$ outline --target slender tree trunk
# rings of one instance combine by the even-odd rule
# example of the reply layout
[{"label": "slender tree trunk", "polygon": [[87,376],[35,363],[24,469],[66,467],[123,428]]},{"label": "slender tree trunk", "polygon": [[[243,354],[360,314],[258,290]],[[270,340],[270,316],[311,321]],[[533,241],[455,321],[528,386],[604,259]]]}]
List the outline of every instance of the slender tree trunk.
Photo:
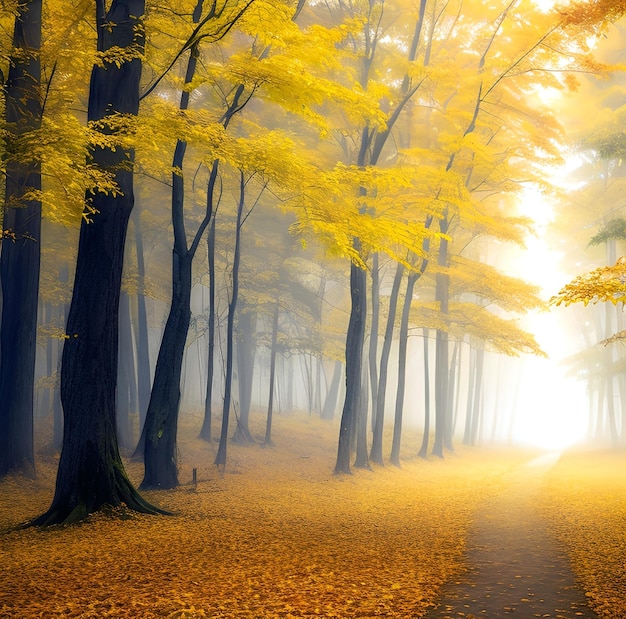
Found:
[{"label": "slender tree trunk", "polygon": [[228,311],[226,340],[227,346],[225,381],[225,388],[220,439],[215,461],[215,465],[223,468],[226,464],[229,420],[232,391],[234,345],[234,319],[237,305],[239,290],[239,271],[241,248],[241,232],[245,193],[245,183],[243,170],[240,174],[240,193],[237,211],[233,262],[232,269],[232,292]]},{"label": "slender tree trunk", "polygon": [[482,389],[484,365],[484,349],[480,348],[476,352],[477,357],[476,361],[475,384],[473,392],[474,397],[473,406],[472,422],[471,426],[470,443],[472,446],[477,444],[482,415]]},{"label": "slender tree trunk", "polygon": [[138,397],[139,429],[142,433],[149,402],[151,391],[151,374],[147,314],[145,292],[145,266],[143,244],[141,229],[140,216],[137,212],[133,218],[138,273],[137,310],[136,344],[137,362],[137,385]]},{"label": "slender tree trunk", "polygon": [[335,360],[331,382],[325,398],[324,404],[321,417],[328,420],[333,419],[334,417],[339,392],[340,380],[341,380],[342,364],[340,360]]},{"label": "slender tree trunk", "polygon": [[277,298],[272,323],[272,334],[270,354],[270,365],[269,388],[268,408],[267,412],[265,438],[264,439],[264,445],[269,446],[273,445],[271,437],[272,428],[273,408],[275,381],[275,371],[277,351],[278,317],[279,319],[279,303]]},{"label": "slender tree trunk", "polygon": [[251,407],[252,390],[255,354],[256,350],[254,335],[256,327],[256,314],[251,308],[243,309],[240,304],[240,310],[238,314],[238,340],[236,348],[236,353],[238,376],[239,408],[239,414],[237,420],[237,426],[233,438],[233,442],[244,443],[254,443],[255,441],[249,429],[249,418]]},{"label": "slender tree trunk", "polygon": [[35,475],[33,424],[33,408],[40,256],[41,202],[36,196],[41,189],[41,162],[39,157],[26,152],[27,146],[22,142],[41,126],[41,73],[40,60],[42,0],[27,0],[18,3],[8,75],[5,87],[7,156],[13,148],[16,153],[15,158],[8,157],[6,164],[3,228],[0,232],[2,243],[0,258],[0,273],[3,302],[0,323],[0,476],[12,471],[20,471],[29,475]]},{"label": "slender tree trunk", "polygon": [[181,373],[187,333],[191,314],[190,307],[192,258],[186,250],[180,256],[175,249],[173,253],[173,286],[171,306],[160,346],[155,370],[154,381],[144,429],[144,477],[140,487],[144,489],[155,488],[169,489],[178,486],[176,442],[178,418],[181,394],[180,385]]},{"label": "slender tree trunk", "polygon": [[455,389],[456,370],[459,345],[458,339],[454,344],[453,354],[450,364],[448,380],[448,389],[444,443],[444,447],[450,451],[454,451],[453,442],[454,427],[455,407],[454,405],[455,401],[454,397]]},{"label": "slender tree trunk", "polygon": [[374,253],[373,260],[371,278],[371,304],[372,310],[368,356],[369,360],[369,375],[372,407],[371,428],[373,433],[375,431],[376,417],[376,410],[378,386],[378,338],[380,307],[379,258],[378,253]]},{"label": "slender tree trunk", "polygon": [[[172,165],[172,224],[174,236],[172,259],[172,300],[157,359],[152,390],[141,442],[144,446],[144,478],[140,488],[172,488],[178,485],[176,439],[181,393],[181,373],[190,320],[192,262],[200,240],[212,216],[212,196],[218,168],[217,160],[213,164],[209,181],[206,213],[189,247],[187,243],[184,212],[184,186],[183,165],[187,145],[185,141],[177,140]],[[196,44],[190,50],[184,84],[190,84],[196,72],[198,52]],[[189,91],[184,89],[182,93],[179,108],[184,111],[189,107]],[[198,0],[193,16],[194,23],[199,23],[203,0]]]},{"label": "slender tree trunk", "polygon": [[430,433],[430,374],[429,351],[429,329],[423,328],[423,352],[424,374],[424,423],[422,443],[419,451],[418,456],[422,458],[426,458],[428,454],[428,449]]},{"label": "slender tree trunk", "polygon": [[476,373],[476,353],[475,349],[470,347],[470,356],[468,378],[468,389],[466,405],[466,411],[464,428],[463,445],[471,445],[471,432],[473,413],[474,392],[476,381],[475,375]]},{"label": "slender tree trunk", "polygon": [[215,324],[216,320],[215,311],[215,241],[216,234],[215,223],[215,217],[213,217],[210,225],[207,242],[209,277],[209,303],[208,326],[208,345],[207,368],[207,378],[205,400],[205,408],[203,424],[199,436],[206,441],[211,441],[212,435],[212,403],[213,383],[215,356]]},{"label": "slender tree trunk", "polygon": [[[435,436],[432,454],[442,458],[446,431],[446,422],[448,403],[448,373],[449,369],[448,356],[448,332],[443,329],[437,329],[436,335],[435,384]],[[448,309],[449,281],[448,274],[439,272],[436,278],[436,298],[440,306],[440,311],[443,319],[447,320]],[[448,242],[445,237],[441,237],[438,255],[438,266],[445,268],[448,264]],[[439,223],[440,230],[443,235],[447,234],[448,224],[447,213]]]},{"label": "slender tree trunk", "polygon": [[404,268],[399,262],[396,269],[389,301],[389,306],[388,315],[381,355],[379,374],[379,383],[377,393],[377,400],[375,405],[376,411],[376,418],[370,455],[370,459],[379,465],[383,465],[383,436],[387,379],[388,373],[389,359],[391,348],[400,286]]},{"label": "slender tree trunk", "polygon": [[128,294],[122,290],[120,297],[119,316],[119,353],[117,395],[117,414],[116,425],[120,447],[131,450],[133,444],[131,414],[136,410],[136,380],[134,368],[134,354],[132,342],[132,329],[130,321],[130,300]]},{"label": "slender tree trunk", "polygon": [[353,445],[356,441],[356,454],[354,464],[355,468],[370,469],[368,453],[367,436],[367,424],[369,403],[368,402],[368,367],[364,362],[362,365],[361,389],[360,387],[357,409],[357,416],[355,420],[355,430],[353,440]]},{"label": "slender tree trunk", "polygon": [[[41,418],[47,417],[50,411],[53,390],[50,384],[51,378],[54,372],[54,346],[53,344],[54,338],[47,336],[45,344],[45,373],[47,385],[39,390],[39,395],[37,406],[37,416]],[[53,305],[49,302],[44,302],[39,309],[39,314],[43,325],[50,326],[53,320]]]},{"label": "slender tree trunk", "polygon": [[[351,438],[353,433],[354,424],[357,417],[361,385],[361,374],[363,343],[366,315],[366,274],[365,270],[353,263],[350,273],[351,310],[346,342],[346,391],[341,419],[335,473],[350,473]],[[360,246],[359,242],[355,241],[356,247]]]},{"label": "slender tree trunk", "polygon": [[417,273],[408,273],[406,292],[402,309],[401,320],[399,332],[398,375],[395,409],[394,426],[390,458],[390,462],[396,466],[400,466],[400,455],[404,402],[406,378],[406,367],[408,340],[408,332],[410,312],[413,294],[414,286],[418,278]]},{"label": "slender tree trunk", "polygon": [[[33,524],[53,524],[76,521],[106,505],[124,505],[138,511],[156,513],[160,511],[146,502],[136,491],[127,477],[119,453],[115,427],[115,395],[118,360],[118,311],[126,233],[133,202],[133,151],[95,146],[92,151],[91,164],[112,173],[120,190],[117,194],[88,193],[86,198],[94,209],[93,222],[81,224],[74,288],[67,323],[67,336],[62,357],[61,396],[64,412],[64,439],[57,475],[55,495],[49,511],[35,520]],[[136,49],[137,57],[118,64],[106,61],[92,69],[87,120],[96,121],[117,113],[134,115],[138,112],[141,65],[140,55],[144,46],[143,24],[144,0],[113,0],[107,13],[104,2],[97,2],[98,51],[104,52],[113,48]]]}]

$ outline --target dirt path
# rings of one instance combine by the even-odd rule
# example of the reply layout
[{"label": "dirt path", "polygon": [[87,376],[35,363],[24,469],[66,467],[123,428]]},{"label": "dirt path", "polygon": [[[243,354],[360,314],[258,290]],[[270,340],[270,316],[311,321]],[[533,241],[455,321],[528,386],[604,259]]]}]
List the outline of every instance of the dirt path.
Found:
[{"label": "dirt path", "polygon": [[523,619],[538,617],[553,619],[597,619],[597,615],[587,606],[584,594],[576,585],[566,556],[551,537],[546,524],[537,512],[536,503],[542,475],[555,460],[545,456],[530,462],[514,473],[510,485],[486,504],[481,515],[474,524],[468,543],[468,564],[472,566],[469,572],[461,576],[459,581],[445,586],[438,606],[425,615],[425,619],[439,619],[480,618],[497,619],[514,615]]}]

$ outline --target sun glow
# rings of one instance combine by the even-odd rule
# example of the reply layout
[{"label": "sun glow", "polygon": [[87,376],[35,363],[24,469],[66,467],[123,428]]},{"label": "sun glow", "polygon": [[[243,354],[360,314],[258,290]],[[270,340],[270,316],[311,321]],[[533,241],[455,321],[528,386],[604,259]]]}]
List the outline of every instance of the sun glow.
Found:
[{"label": "sun glow", "polygon": [[[577,345],[566,328],[566,323],[571,317],[572,308],[552,308],[547,312],[531,312],[521,320],[523,327],[534,335],[541,348],[548,354],[548,359],[527,356],[524,362],[515,409],[515,415],[512,428],[512,438],[517,442],[549,449],[562,449],[584,440],[588,421],[588,398],[585,385],[569,376],[563,360],[574,353]],[[508,267],[518,276],[541,287],[543,298],[547,300],[556,293],[572,276],[559,269],[560,253],[549,247],[546,235],[553,218],[553,208],[540,192],[530,189],[524,195],[522,210],[524,215],[532,218],[536,224],[536,235],[527,240],[526,249],[518,253]]]}]

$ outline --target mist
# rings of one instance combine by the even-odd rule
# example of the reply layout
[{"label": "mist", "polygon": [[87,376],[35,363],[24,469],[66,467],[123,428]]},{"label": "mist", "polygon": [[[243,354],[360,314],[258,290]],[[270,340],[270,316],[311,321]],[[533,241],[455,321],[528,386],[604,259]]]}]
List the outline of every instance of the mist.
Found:
[{"label": "mist", "polygon": [[0,169],[3,175],[0,256],[0,617],[266,618],[313,617],[579,617],[626,617],[623,550],[626,425],[626,325],[624,74],[625,2],[445,1],[441,0],[348,2],[115,0],[95,3],[26,0],[0,9]]}]

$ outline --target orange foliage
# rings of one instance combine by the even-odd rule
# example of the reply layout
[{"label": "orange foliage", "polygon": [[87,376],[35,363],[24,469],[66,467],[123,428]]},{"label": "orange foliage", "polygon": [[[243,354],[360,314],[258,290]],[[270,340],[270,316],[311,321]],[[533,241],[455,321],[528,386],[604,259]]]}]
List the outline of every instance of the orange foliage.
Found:
[{"label": "orange foliage", "polygon": [[[232,446],[232,458],[224,475],[211,468],[213,448],[194,438],[198,427],[183,429],[181,479],[191,480],[191,467],[198,467],[198,483],[172,491],[147,493],[148,499],[178,514],[171,517],[137,515],[133,513],[99,514],[79,525],[0,532],[0,618],[116,618],[283,617],[420,617],[433,602],[441,584],[461,571],[466,530],[481,499],[497,489],[505,463],[481,462],[469,451],[435,462],[414,459],[400,468],[356,472],[351,476],[332,475],[337,427],[333,424],[305,418],[298,420],[277,417],[274,448]],[[0,530],[43,512],[51,499],[54,480],[54,458],[39,458],[39,480],[12,478],[0,481]],[[133,480],[141,479],[141,465],[127,463]]]},{"label": "orange foliage", "polygon": [[544,494],[543,511],[551,522],[552,529],[569,554],[573,569],[581,586],[586,592],[590,606],[601,619],[622,619],[626,617],[626,549],[625,538],[626,508],[626,457],[623,451],[601,452],[596,451],[585,453],[572,453],[563,458],[550,473]]}]

